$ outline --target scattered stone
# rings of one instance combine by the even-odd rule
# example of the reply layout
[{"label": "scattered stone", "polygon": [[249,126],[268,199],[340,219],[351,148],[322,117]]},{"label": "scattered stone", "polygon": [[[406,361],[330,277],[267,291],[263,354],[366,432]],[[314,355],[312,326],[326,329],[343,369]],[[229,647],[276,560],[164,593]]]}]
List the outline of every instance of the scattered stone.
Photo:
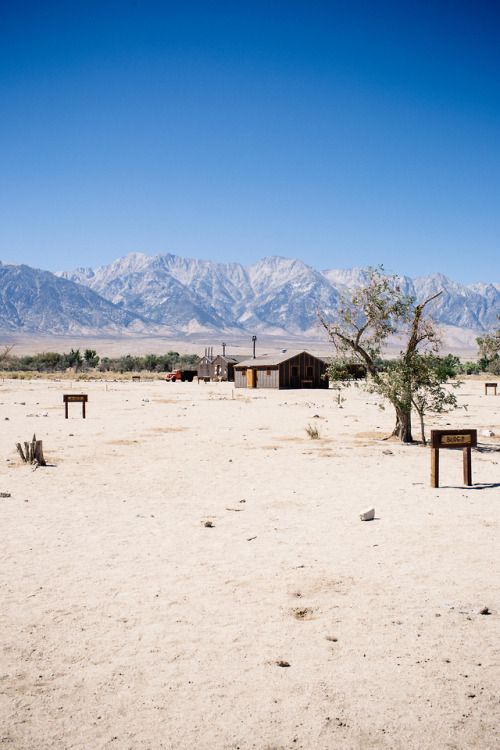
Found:
[{"label": "scattered stone", "polygon": [[0,492],[0,497],[3,498],[7,498],[11,497],[11,493],[7,492]]},{"label": "scattered stone", "polygon": [[290,664],[286,661],[280,660],[276,662],[277,666],[282,667],[290,667]]},{"label": "scattered stone", "polygon": [[468,693],[467,697],[471,698],[475,698],[475,694],[473,693]]},{"label": "scattered stone", "polygon": [[483,436],[487,437],[491,437],[495,436],[495,433],[493,431],[489,430],[484,430],[482,433]]},{"label": "scattered stone", "polygon": [[387,450],[383,450],[382,453],[386,455],[393,455],[393,452],[389,449],[385,449]]},{"label": "scattered stone", "polygon": [[488,607],[486,606],[479,610],[479,614],[483,615],[487,615],[491,614],[491,613]]},{"label": "scattered stone", "polygon": [[47,417],[49,416],[48,411],[44,411],[42,414],[42,417]]},{"label": "scattered stone", "polygon": [[360,514],[360,518],[362,521],[366,521],[373,520],[375,516],[375,511],[374,507],[372,507],[367,509]]},{"label": "scattered stone", "polygon": [[333,636],[326,636],[326,640],[332,642],[337,642],[338,640],[338,638]]},{"label": "scattered stone", "polygon": [[6,417],[5,416],[4,421],[10,421],[8,417]]},{"label": "scattered stone", "polygon": [[210,521],[206,521],[204,524],[205,527],[209,528],[213,528],[214,526],[214,524]]},{"label": "scattered stone", "polygon": [[143,398],[142,401],[147,403],[148,401],[149,403],[149,399],[147,398]]}]

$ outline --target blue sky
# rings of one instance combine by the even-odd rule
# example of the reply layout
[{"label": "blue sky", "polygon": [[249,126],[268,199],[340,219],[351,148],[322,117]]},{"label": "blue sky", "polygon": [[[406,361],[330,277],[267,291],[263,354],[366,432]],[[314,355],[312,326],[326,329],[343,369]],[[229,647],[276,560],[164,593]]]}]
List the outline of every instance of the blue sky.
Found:
[{"label": "blue sky", "polygon": [[188,257],[251,264],[270,254],[298,258],[318,269],[384,264],[386,268],[413,277],[441,271],[458,282],[500,281],[500,5],[497,1],[361,0],[314,2],[187,0],[14,0],[0,4],[0,259],[53,270],[106,264],[134,250],[152,255],[168,252]]}]

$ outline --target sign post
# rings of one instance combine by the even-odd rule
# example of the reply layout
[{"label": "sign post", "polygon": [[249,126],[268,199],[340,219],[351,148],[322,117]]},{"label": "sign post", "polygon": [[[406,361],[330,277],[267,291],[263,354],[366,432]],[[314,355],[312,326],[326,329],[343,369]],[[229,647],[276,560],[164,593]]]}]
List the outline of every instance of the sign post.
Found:
[{"label": "sign post", "polygon": [[477,447],[477,430],[473,429],[465,429],[461,430],[431,430],[431,487],[435,488],[439,488],[439,449],[454,449],[461,448],[463,456],[463,481],[466,486],[472,486],[471,451],[471,447]]},{"label": "sign post", "polygon": [[65,418],[68,419],[68,403],[73,402],[82,403],[82,416],[85,420],[86,416],[86,404],[88,400],[88,394],[63,394],[63,399],[65,406]]}]

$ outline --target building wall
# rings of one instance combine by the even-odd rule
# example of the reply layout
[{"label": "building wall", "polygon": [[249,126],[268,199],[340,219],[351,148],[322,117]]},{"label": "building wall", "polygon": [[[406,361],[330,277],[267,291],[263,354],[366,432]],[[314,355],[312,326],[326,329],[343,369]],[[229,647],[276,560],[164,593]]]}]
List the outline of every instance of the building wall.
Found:
[{"label": "building wall", "polygon": [[214,373],[214,377],[218,378],[219,377],[223,380],[234,381],[235,377],[234,368],[234,362],[229,362],[223,357],[220,355],[215,358],[213,363]]},{"label": "building wall", "polygon": [[329,388],[329,379],[320,377],[326,372],[327,365],[322,361],[310,354],[304,352],[283,363],[279,366],[280,374],[280,388]]},{"label": "building wall", "polygon": [[256,367],[256,380],[255,387],[260,388],[279,388],[279,370],[277,366],[265,367]]},{"label": "building wall", "polygon": [[204,357],[199,361],[197,370],[198,378],[211,379],[214,377],[214,368],[213,363],[208,358]]},{"label": "building wall", "polygon": [[247,384],[246,368],[241,369],[235,369],[235,387],[241,387],[246,388]]}]

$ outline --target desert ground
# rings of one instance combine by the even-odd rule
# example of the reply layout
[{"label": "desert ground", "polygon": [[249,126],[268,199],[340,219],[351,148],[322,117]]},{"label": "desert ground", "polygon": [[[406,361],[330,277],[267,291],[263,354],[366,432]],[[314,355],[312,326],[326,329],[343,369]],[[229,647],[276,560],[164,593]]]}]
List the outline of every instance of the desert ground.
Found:
[{"label": "desert ground", "polygon": [[[167,383],[159,381],[0,380],[1,464],[0,630],[0,734],[2,747],[20,750],[71,749],[280,750],[418,749],[493,750],[500,748],[500,395],[484,394],[483,380],[468,380],[459,391],[459,401],[468,408],[429,419],[428,428],[478,428],[479,449],[472,452],[472,487],[463,486],[461,451],[441,451],[441,487],[430,488],[430,448],[384,440],[393,429],[393,410],[380,411],[377,397],[352,387],[340,408],[334,390],[283,391],[234,389],[232,383]],[[23,464],[14,444],[30,440],[34,432],[42,441],[47,467]],[[88,393],[87,418],[83,420],[79,403],[70,404],[68,420],[64,419],[64,394]],[[362,522],[359,513],[373,505],[375,520]],[[319,439],[308,437],[307,426],[318,427]],[[416,419],[413,436],[421,438]]]}]

